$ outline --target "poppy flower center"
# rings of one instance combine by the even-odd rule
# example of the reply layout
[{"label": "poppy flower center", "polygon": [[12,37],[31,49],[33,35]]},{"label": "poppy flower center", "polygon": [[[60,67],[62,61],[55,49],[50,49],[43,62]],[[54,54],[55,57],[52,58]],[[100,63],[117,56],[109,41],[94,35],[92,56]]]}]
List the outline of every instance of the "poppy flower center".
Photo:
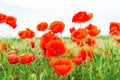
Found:
[{"label": "poppy flower center", "polygon": [[56,49],[55,48],[55,52],[58,54],[60,51]]}]

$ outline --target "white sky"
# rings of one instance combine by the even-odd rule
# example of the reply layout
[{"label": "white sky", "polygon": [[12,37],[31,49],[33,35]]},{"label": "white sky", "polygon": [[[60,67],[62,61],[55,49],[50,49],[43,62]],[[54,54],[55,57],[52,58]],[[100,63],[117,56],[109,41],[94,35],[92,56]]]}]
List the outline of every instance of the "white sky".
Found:
[{"label": "white sky", "polygon": [[0,24],[1,28],[0,29],[0,36],[7,37],[12,37],[17,36],[18,31],[21,30],[26,29],[24,28],[28,27],[36,32],[36,36],[40,36],[44,33],[43,32],[39,32],[36,30],[36,26],[39,22],[44,21],[48,22],[48,24],[55,20],[60,20],[64,22],[65,24],[65,28],[62,35],[65,36],[70,36],[69,29],[70,27],[75,26],[77,29],[79,26],[79,24],[75,24],[71,22],[72,20],[72,16],[76,13],[80,11],[85,11],[88,13],[93,13],[94,15],[94,16],[91,20],[87,22],[82,24],[82,27],[84,27],[90,23],[91,23],[94,25],[98,26],[99,29],[101,29],[101,35],[108,35],[109,33],[109,23],[113,21],[118,22],[120,22],[120,0],[0,0],[0,13],[3,13],[7,15],[11,15],[16,17],[17,19],[17,23],[18,25],[16,29],[13,29],[5,24]]}]

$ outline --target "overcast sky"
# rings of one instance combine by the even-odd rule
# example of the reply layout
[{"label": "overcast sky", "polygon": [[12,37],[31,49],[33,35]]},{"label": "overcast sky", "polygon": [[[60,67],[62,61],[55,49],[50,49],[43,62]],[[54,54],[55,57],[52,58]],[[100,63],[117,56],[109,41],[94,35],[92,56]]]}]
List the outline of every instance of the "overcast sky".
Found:
[{"label": "overcast sky", "polygon": [[98,26],[99,29],[101,29],[101,35],[108,35],[109,33],[109,23],[113,21],[118,22],[120,22],[120,0],[0,0],[0,13],[3,13],[7,15],[15,16],[17,19],[17,23],[18,25],[16,29],[12,29],[12,28],[5,24],[0,24],[0,36],[7,37],[12,37],[17,36],[18,31],[21,30],[26,29],[24,28],[28,27],[36,32],[36,36],[40,36],[44,33],[42,32],[38,32],[36,29],[36,25],[40,22],[45,21],[49,24],[54,21],[57,20],[63,21],[65,24],[65,28],[62,35],[65,36],[70,36],[69,29],[70,28],[73,26],[75,26],[77,29],[79,26],[79,24],[72,23],[72,16],[76,13],[80,11],[85,11],[88,13],[93,13],[94,15],[94,16],[91,20],[87,22],[82,24],[82,27],[84,27],[89,24],[91,23],[94,25]]}]

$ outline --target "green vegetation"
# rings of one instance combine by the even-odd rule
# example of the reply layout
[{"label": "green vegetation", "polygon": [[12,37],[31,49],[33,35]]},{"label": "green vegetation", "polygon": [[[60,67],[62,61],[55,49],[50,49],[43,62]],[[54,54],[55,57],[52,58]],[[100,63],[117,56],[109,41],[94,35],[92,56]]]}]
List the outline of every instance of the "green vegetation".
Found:
[{"label": "green vegetation", "polygon": [[[74,67],[72,71],[66,76],[60,76],[56,74],[50,66],[49,64],[49,60],[47,59],[43,56],[39,47],[39,38],[36,38],[35,41],[36,45],[35,48],[33,48],[29,47],[28,42],[30,41],[29,39],[23,40],[14,38],[12,39],[0,39],[0,44],[4,43],[7,44],[8,48],[8,51],[6,52],[0,52],[0,80],[120,80],[120,45],[116,42],[112,41],[114,40],[112,39],[117,37],[103,36],[97,36],[99,37],[95,37],[97,41],[97,43],[95,47],[93,49],[94,51],[92,52],[93,56],[93,60],[91,63],[87,57],[87,61],[80,65],[78,65],[74,64]],[[10,64],[8,61],[7,56],[7,52],[9,51],[16,50],[16,47],[20,48],[19,49],[19,51],[17,51],[17,55],[19,55],[23,53],[29,53],[36,54],[37,57],[35,61],[34,61],[30,64],[20,64],[22,63]],[[75,52],[77,53],[78,48],[76,44],[71,42],[70,39],[71,38],[62,38],[62,40],[66,41],[66,46],[75,50],[76,50]],[[71,58],[72,56],[72,52],[68,57]]]}]

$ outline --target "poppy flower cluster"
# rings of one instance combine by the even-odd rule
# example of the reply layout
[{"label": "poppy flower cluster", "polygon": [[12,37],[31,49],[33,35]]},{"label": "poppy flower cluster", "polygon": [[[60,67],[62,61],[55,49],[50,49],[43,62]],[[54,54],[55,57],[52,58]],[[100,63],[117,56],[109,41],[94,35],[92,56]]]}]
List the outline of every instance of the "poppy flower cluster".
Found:
[{"label": "poppy flower cluster", "polygon": [[[87,45],[92,46],[96,43],[95,39],[91,38],[89,38],[86,40],[84,39],[88,37],[88,35],[92,37],[92,36],[96,36],[102,31],[96,27],[98,26],[94,26],[93,24],[90,24],[84,28],[78,28],[76,31],[75,27],[73,27],[69,29],[71,34],[72,40],[74,42],[78,45],[80,46],[84,46],[84,44],[89,44]],[[89,13],[88,15],[85,11],[81,11],[79,12],[73,16],[72,21],[72,22],[77,23],[83,23],[89,21],[91,18],[92,20],[93,14],[94,13]]]},{"label": "poppy flower cluster", "polygon": [[6,14],[0,13],[0,23],[4,23],[4,22],[8,25],[13,28],[13,29],[17,27],[17,23],[16,25],[17,18],[12,16],[7,16]]},{"label": "poppy flower cluster", "polygon": [[66,49],[65,45],[60,38],[56,35],[54,35],[56,34],[50,31],[46,33],[40,38],[40,46],[43,53],[43,56],[44,54],[47,58],[51,58],[56,56],[60,56],[64,54],[66,50]]},{"label": "poppy flower cluster", "polygon": [[43,54],[44,55],[48,58],[48,59],[56,56],[60,56],[64,54],[66,50],[66,48],[63,42],[62,41],[56,34],[56,33],[60,32],[61,34],[63,30],[65,25],[64,24],[62,21],[54,21],[50,24],[49,29],[50,31],[47,32],[41,36],[40,41],[40,47]]},{"label": "poppy flower cluster", "polygon": [[[80,46],[84,46],[86,44],[90,46],[94,46],[96,44],[96,40],[92,37],[94,35],[95,36],[99,34],[100,33],[96,33],[95,31],[95,34],[92,30],[91,32],[93,32],[91,33],[90,37],[87,37],[89,33],[89,31],[85,28],[79,28],[77,31],[74,27],[72,32],[72,28],[69,30],[73,33],[71,33],[72,39],[72,41],[76,43],[76,44]],[[86,40],[86,38],[87,38],[87,39]]]},{"label": "poppy flower cluster", "polygon": [[[66,47],[64,43],[61,38],[56,35],[58,33],[62,33],[64,29],[65,25],[62,21],[53,21],[50,25],[48,29],[49,31],[42,35],[40,39],[40,47],[43,54],[46,58],[50,60],[50,58],[57,57],[55,56],[60,56],[64,55],[66,51]],[[65,76],[65,75],[69,74],[73,67],[73,63],[70,59],[66,58],[61,58],[59,59],[54,59],[50,61],[50,66],[52,67],[56,74],[57,73],[59,75]],[[40,25],[39,27],[41,27]]]},{"label": "poppy flower cluster", "polygon": [[31,39],[35,37],[35,32],[28,28],[25,28],[27,29],[23,31],[19,31],[18,34],[21,39],[26,39],[27,38]]},{"label": "poppy flower cluster", "polygon": [[8,61],[9,63],[14,64],[19,62],[23,64],[29,64],[35,60],[36,59],[36,55],[35,54],[25,53],[21,54],[18,58],[18,54],[17,56],[16,51],[11,51],[7,53],[8,57]]},{"label": "poppy flower cluster", "polygon": [[81,47],[80,52],[79,54],[75,54],[72,59],[73,62],[78,65],[82,64],[83,61],[86,61],[87,57],[90,59],[90,62],[94,61],[92,59],[92,55],[90,51],[86,50],[83,48],[82,49]]},{"label": "poppy flower cluster", "polygon": [[119,36],[120,34],[120,23],[118,22],[110,22],[109,33],[110,35],[114,35]]},{"label": "poppy flower cluster", "polygon": [[[93,36],[97,36],[101,31],[101,30],[97,28],[98,27],[92,24],[87,25],[85,28],[81,28],[81,27],[77,29],[74,27],[70,28],[71,38],[73,42],[77,43],[77,45],[79,45],[80,50],[78,54],[74,54],[74,53],[71,49],[67,49],[65,44],[59,36],[57,36],[57,33],[62,33],[65,27],[65,24],[61,21],[53,21],[49,26],[47,22],[39,22],[41,23],[37,24],[36,29],[39,31],[44,31],[48,30],[48,32],[44,33],[40,38],[39,44],[42,54],[46,57],[49,62],[49,64],[52,68],[56,74],[63,76],[70,74],[74,66],[74,63],[78,65],[83,64],[81,63],[86,63],[86,60],[89,59],[91,63],[93,60],[93,58],[92,51],[86,49],[80,46],[88,45],[86,47],[92,50],[96,43],[96,41]],[[30,64],[36,59],[36,55],[31,53],[25,53],[21,54],[18,56],[16,51],[11,51],[7,53],[8,57],[8,62],[11,64],[15,64],[19,62],[22,64]],[[75,23],[84,23],[92,19],[93,17],[93,13],[88,13],[85,11],[79,11],[79,12],[75,14],[72,18],[72,22]],[[0,13],[0,23],[4,23],[4,22],[9,25],[13,28],[16,28],[17,25],[16,24],[17,19],[16,18],[12,16],[8,16],[4,14]],[[32,30],[28,28],[25,29],[27,30],[19,31],[18,34],[21,39],[28,39],[26,38],[33,39],[35,36],[35,32]],[[120,35],[120,23],[115,22],[111,22],[110,25],[110,35]],[[2,44],[0,47],[0,52],[3,51],[7,51],[8,49],[6,44]],[[35,47],[35,41],[30,41],[29,44],[30,47],[33,48]],[[69,54],[73,54],[72,58],[69,58],[72,56],[68,56]],[[120,39],[116,39],[117,42],[120,42]],[[67,56],[65,55],[66,53],[67,55]]]},{"label": "poppy flower cluster", "polygon": [[[40,22],[36,27],[38,31],[43,31],[47,30],[47,28],[51,31],[54,33],[62,33],[64,29],[65,25],[62,21],[54,21],[48,26],[47,22]],[[48,28],[48,27],[49,27],[50,28]]]}]

